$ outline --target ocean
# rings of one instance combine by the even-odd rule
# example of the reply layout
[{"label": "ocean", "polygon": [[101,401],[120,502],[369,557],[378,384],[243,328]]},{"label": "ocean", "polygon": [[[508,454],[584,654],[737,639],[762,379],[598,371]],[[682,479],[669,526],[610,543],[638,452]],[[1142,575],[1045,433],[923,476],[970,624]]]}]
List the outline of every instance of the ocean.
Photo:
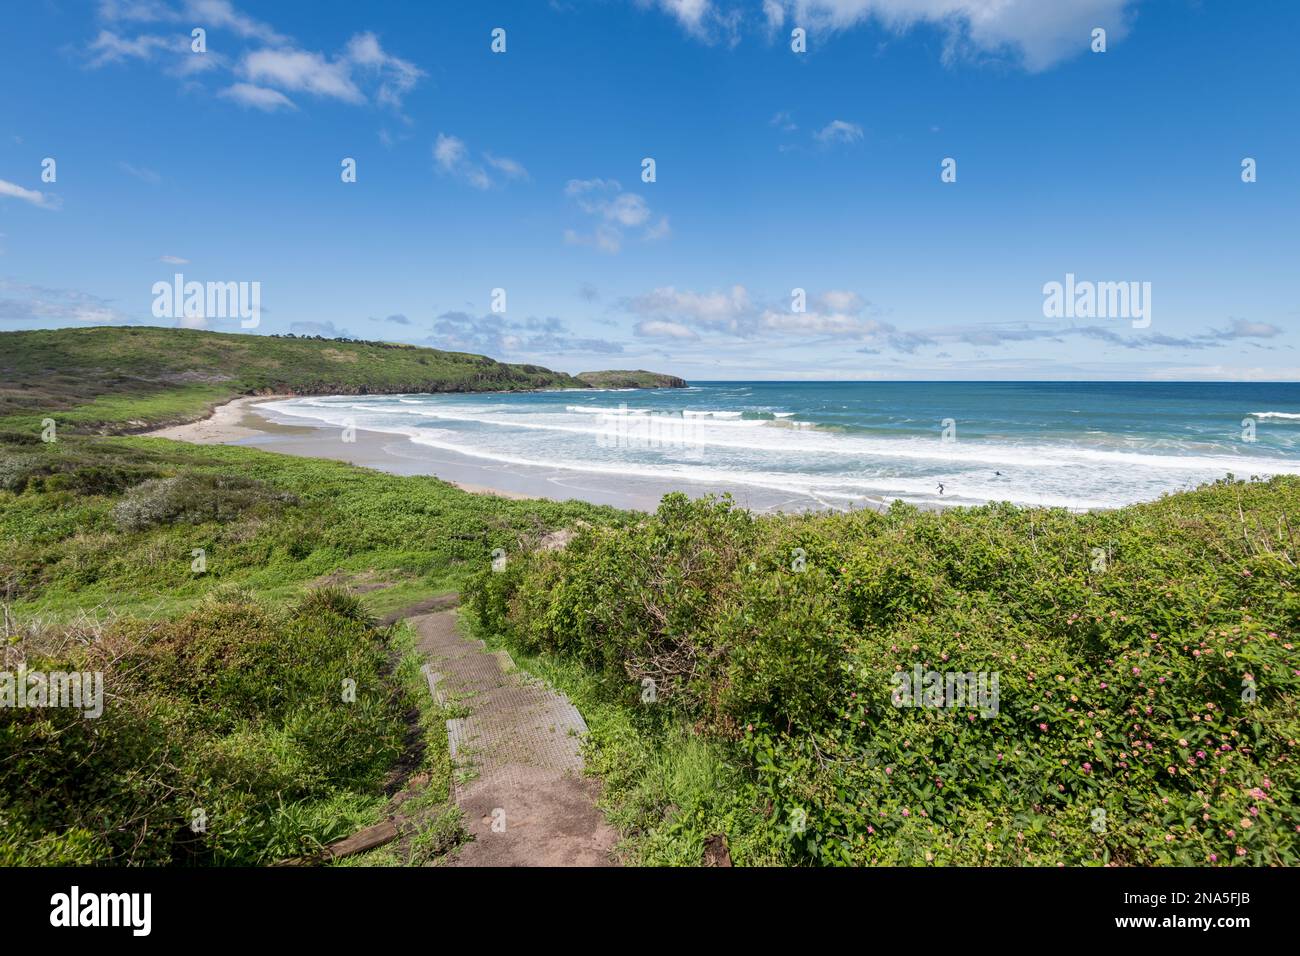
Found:
[{"label": "ocean", "polygon": [[593,476],[688,483],[720,492],[762,488],[809,507],[845,508],[897,498],[928,506],[975,504],[993,501],[1083,509],[1116,507],[1225,477],[1300,473],[1300,383],[947,382],[694,382],[685,389],[367,396],[303,397],[266,404],[274,412],[321,424],[406,435],[413,442],[505,466],[549,469]]}]

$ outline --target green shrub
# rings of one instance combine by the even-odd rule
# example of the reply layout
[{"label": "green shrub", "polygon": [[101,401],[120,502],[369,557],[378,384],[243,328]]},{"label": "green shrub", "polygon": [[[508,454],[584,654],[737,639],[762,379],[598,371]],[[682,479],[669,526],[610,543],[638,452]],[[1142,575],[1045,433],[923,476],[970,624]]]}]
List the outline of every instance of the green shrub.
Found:
[{"label": "green shrub", "polygon": [[178,476],[149,480],[131,489],[113,509],[113,517],[119,528],[128,531],[139,531],[154,525],[169,523],[199,524],[209,521],[217,522],[228,521],[260,506],[298,503],[293,495],[276,491],[260,481],[234,476],[187,473]]},{"label": "green shrub", "polygon": [[[744,801],[766,819],[770,844],[797,859],[824,864],[969,864],[1294,865],[1300,861],[1298,774],[1292,751],[1300,732],[1300,662],[1293,642],[1300,613],[1291,517],[1300,518],[1300,479],[1279,478],[1266,482],[1221,482],[1149,504],[1089,515],[1000,505],[929,513],[898,504],[884,514],[753,517],[721,501],[666,497],[656,516],[630,529],[587,529],[564,553],[521,556],[500,572],[480,571],[466,590],[468,603],[483,623],[526,652],[563,654],[598,672],[609,697],[633,705],[648,677],[664,705],[729,751],[745,772]],[[924,672],[998,675],[997,713],[966,707],[897,707],[898,673]]]},{"label": "green shrub", "polygon": [[70,643],[60,658],[26,654],[30,670],[87,670],[104,672],[105,708],[95,720],[67,708],[0,708],[0,861],[40,863],[262,863],[313,849],[373,820],[385,775],[400,755],[406,734],[406,703],[385,678],[390,663],[382,635],[364,621],[343,616],[319,602],[279,613],[226,591],[175,621],[122,620],[87,644]]},{"label": "green shrub", "polygon": [[344,588],[333,586],[325,586],[310,590],[297,605],[297,613],[301,616],[309,617],[316,614],[331,614],[348,621],[369,626],[374,624],[373,616],[369,614],[361,598]]}]

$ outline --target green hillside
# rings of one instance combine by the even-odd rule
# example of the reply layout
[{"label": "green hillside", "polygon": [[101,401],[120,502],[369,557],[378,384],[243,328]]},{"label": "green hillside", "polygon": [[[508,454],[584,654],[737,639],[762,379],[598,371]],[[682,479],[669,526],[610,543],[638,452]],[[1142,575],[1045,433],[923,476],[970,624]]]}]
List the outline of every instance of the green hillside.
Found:
[{"label": "green hillside", "polygon": [[390,343],[236,334],[156,327],[94,328],[0,332],[0,422],[11,428],[60,412],[58,423],[88,430],[129,430],[198,418],[210,406],[240,394],[282,392],[321,394],[480,391],[589,387],[572,376],[533,365],[504,364],[484,356]]},{"label": "green hillside", "polygon": [[587,385],[596,388],[682,388],[687,386],[687,382],[679,377],[642,370],[610,370],[579,373],[576,377]]}]

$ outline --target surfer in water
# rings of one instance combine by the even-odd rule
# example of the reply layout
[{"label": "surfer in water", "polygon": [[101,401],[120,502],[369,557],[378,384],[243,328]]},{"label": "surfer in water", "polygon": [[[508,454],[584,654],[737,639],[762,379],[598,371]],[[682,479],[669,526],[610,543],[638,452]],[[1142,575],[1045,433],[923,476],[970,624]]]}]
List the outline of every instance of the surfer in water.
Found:
[{"label": "surfer in water", "polygon": [[944,494],[944,484],[940,481],[937,486],[939,494],[942,495]]}]

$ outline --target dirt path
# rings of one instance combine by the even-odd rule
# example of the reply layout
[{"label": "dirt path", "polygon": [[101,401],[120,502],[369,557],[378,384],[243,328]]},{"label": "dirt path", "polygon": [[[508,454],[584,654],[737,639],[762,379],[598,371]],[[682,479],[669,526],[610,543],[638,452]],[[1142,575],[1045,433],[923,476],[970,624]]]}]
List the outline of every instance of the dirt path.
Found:
[{"label": "dirt path", "polygon": [[473,840],[461,848],[452,866],[616,866],[613,851],[617,836],[595,805],[599,783],[583,776],[577,737],[588,729],[580,714],[567,699],[538,680],[514,669],[505,651],[493,653],[458,632],[454,610],[409,617],[419,636],[419,648],[427,655],[430,687],[443,702],[464,705],[471,715],[447,722],[453,765],[453,798],[462,809]]}]

